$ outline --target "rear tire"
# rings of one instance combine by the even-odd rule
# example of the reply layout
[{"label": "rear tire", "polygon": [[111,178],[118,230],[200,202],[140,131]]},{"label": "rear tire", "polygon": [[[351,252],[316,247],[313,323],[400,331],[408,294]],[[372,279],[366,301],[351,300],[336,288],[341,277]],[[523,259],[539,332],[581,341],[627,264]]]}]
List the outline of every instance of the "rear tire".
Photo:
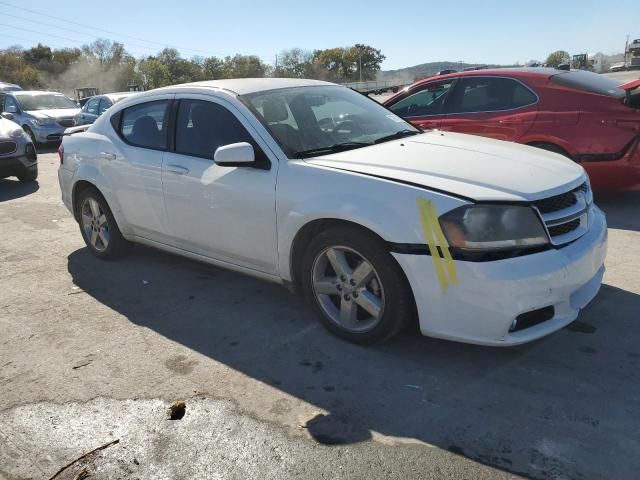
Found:
[{"label": "rear tire", "polygon": [[36,164],[35,166],[31,167],[24,173],[17,176],[20,182],[23,183],[32,182],[36,181],[36,180],[38,176],[38,169]]},{"label": "rear tire", "polygon": [[23,128],[24,130],[31,140],[37,152],[38,147],[38,143],[34,133],[33,132],[28,126],[24,126]]},{"label": "rear tire", "polygon": [[385,244],[374,235],[356,227],[331,227],[319,234],[311,241],[304,254],[301,267],[301,283],[306,298],[318,315],[321,323],[334,334],[351,342],[364,345],[384,342],[400,332],[410,320],[415,319],[415,308],[411,289],[402,269],[388,251]]},{"label": "rear tire", "polygon": [[93,254],[99,258],[107,260],[120,258],[128,252],[130,244],[122,235],[110,209],[106,201],[97,189],[89,187],[80,192],[77,203],[79,224],[81,233],[86,245]]}]

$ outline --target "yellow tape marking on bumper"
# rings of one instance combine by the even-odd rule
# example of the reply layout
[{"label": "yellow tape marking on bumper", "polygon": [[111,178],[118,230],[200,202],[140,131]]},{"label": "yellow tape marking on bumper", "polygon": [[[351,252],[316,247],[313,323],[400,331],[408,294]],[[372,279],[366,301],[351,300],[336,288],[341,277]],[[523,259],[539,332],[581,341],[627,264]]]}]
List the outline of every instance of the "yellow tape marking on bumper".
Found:
[{"label": "yellow tape marking on bumper", "polygon": [[431,219],[437,243],[442,251],[449,276],[449,280],[451,284],[459,284],[456,267],[450,252],[448,243],[440,225],[436,211],[433,202],[429,202],[428,208],[431,215]]},{"label": "yellow tape marking on bumper", "polygon": [[426,200],[418,196],[417,200],[417,204],[420,217],[423,228],[425,238],[440,285],[443,291],[446,291],[448,287],[448,283],[442,261],[436,245],[435,236],[433,230],[434,226],[431,218],[430,205],[432,205],[432,201]]}]

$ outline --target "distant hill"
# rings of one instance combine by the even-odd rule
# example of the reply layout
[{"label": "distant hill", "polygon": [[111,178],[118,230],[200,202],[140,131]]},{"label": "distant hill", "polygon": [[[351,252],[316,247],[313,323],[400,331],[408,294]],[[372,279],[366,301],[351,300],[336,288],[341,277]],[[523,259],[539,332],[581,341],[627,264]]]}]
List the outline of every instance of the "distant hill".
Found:
[{"label": "distant hill", "polygon": [[381,81],[392,81],[396,83],[411,83],[415,81],[435,74],[440,71],[451,69],[459,71],[468,67],[482,66],[487,64],[472,64],[447,61],[441,61],[437,62],[430,62],[395,70],[382,71],[378,73],[377,79]]}]

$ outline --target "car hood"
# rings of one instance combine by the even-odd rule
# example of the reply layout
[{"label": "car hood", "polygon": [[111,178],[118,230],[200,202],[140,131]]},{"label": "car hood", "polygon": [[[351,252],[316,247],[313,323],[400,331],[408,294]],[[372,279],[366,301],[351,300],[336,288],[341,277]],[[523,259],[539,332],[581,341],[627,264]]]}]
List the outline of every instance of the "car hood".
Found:
[{"label": "car hood", "polygon": [[57,109],[35,110],[27,111],[28,114],[36,118],[51,118],[72,117],[79,113],[81,109],[68,108],[70,109]]},{"label": "car hood", "polygon": [[481,201],[489,200],[508,201],[531,201],[561,193],[579,185],[587,179],[583,168],[561,155],[514,143],[494,140],[475,136],[445,132],[435,130],[411,137],[368,147],[307,159],[310,164],[350,171],[430,188]]},{"label": "car hood", "polygon": [[10,137],[10,133],[20,128],[20,126],[14,122],[1,117],[0,118],[0,140],[5,140]]}]

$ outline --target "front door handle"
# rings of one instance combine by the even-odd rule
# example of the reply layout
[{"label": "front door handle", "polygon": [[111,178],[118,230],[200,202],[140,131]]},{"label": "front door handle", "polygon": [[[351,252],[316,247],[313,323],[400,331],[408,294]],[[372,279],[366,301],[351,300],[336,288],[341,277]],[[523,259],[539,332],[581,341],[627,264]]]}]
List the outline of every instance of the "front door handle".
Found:
[{"label": "front door handle", "polygon": [[108,152],[100,152],[101,155],[108,160],[115,160],[116,158],[116,154]]},{"label": "front door handle", "polygon": [[168,164],[165,169],[170,172],[180,175],[184,175],[189,173],[189,169],[185,167],[178,165]]}]

